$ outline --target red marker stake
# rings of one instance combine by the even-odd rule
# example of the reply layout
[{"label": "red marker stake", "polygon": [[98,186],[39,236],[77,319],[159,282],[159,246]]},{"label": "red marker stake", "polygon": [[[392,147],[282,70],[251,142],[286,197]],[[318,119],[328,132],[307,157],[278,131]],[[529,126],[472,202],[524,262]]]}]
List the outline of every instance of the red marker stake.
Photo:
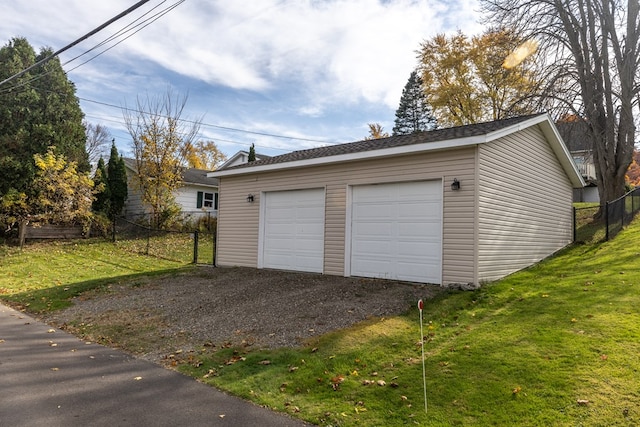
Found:
[{"label": "red marker stake", "polygon": [[418,302],[418,306],[420,318],[420,332],[421,334],[420,339],[422,351],[422,359],[423,381],[424,396],[425,408],[425,413],[427,413],[427,404],[426,381],[425,362],[424,349],[424,345],[423,322],[423,318],[422,313],[424,305],[423,301],[421,298]]}]

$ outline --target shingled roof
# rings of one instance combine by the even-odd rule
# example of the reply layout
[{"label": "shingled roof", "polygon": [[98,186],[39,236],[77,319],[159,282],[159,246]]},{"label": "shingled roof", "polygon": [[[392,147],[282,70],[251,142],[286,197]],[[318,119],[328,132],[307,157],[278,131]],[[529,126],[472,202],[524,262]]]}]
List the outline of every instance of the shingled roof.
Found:
[{"label": "shingled roof", "polygon": [[228,171],[298,161],[370,151],[382,149],[458,139],[484,135],[524,122],[542,114],[534,114],[495,121],[428,131],[404,135],[398,135],[389,137],[327,146],[297,151],[227,168]]},{"label": "shingled roof", "polygon": [[[209,171],[201,169],[191,168],[183,168],[182,176],[184,184],[192,184],[212,186],[217,186],[219,183],[218,179],[209,177],[207,175]],[[136,160],[131,158],[123,158],[126,166],[130,169],[135,171],[137,168],[136,164]]]}]

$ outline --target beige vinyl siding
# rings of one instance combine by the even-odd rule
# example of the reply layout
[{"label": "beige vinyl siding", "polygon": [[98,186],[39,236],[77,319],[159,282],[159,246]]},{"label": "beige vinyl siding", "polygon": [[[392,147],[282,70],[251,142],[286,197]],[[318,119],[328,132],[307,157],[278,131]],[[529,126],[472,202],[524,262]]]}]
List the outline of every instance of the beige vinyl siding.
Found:
[{"label": "beige vinyl siding", "polygon": [[[257,266],[257,257],[260,192],[324,187],[326,191],[325,210],[324,274],[345,275],[345,227],[347,203],[347,188],[354,185],[436,179],[442,179],[444,188],[443,283],[473,282],[473,247],[474,217],[472,208],[475,196],[474,188],[475,147],[461,149],[341,163],[278,171],[220,177],[220,198],[217,259],[219,265]],[[451,190],[450,185],[455,176],[462,182],[462,189],[456,193]],[[249,193],[256,194],[256,201],[251,205],[244,200]]]},{"label": "beige vinyl siding", "polygon": [[[256,189],[255,177],[242,176],[231,179],[224,179],[219,181],[219,195],[218,226],[216,252],[216,264],[220,265],[257,267],[257,259],[260,195],[260,190]],[[254,194],[254,202],[250,203],[246,201],[248,193]]]},{"label": "beige vinyl siding", "polygon": [[[475,147],[469,150],[469,156],[460,159],[458,166],[463,173],[448,175],[444,182],[444,195],[443,204],[444,208],[443,223],[443,286],[454,284],[460,285],[475,284],[475,257],[476,245],[475,230],[476,226],[475,221],[476,216],[475,205],[477,186],[475,170]],[[452,191],[450,187],[454,177],[460,181],[460,190]]]},{"label": "beige vinyl siding", "polygon": [[479,147],[479,170],[478,281],[491,281],[526,267],[546,257],[570,243],[572,238],[572,216],[571,212],[572,186],[557,158],[538,127],[532,127]]}]

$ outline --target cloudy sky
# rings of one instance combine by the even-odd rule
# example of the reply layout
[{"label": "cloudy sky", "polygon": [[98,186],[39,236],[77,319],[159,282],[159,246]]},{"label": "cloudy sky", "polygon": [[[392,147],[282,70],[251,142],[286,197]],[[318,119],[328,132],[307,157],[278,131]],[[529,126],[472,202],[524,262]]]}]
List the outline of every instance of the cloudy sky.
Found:
[{"label": "cloudy sky", "polygon": [[[275,155],[298,149],[363,139],[368,133],[367,123],[377,122],[390,132],[403,87],[416,64],[416,52],[420,42],[437,34],[460,30],[469,35],[481,32],[477,0],[152,0],[60,56],[70,80],[74,82],[87,121],[107,126],[123,154],[130,154],[130,139],[123,125],[122,107],[136,107],[137,97],[159,97],[170,91],[189,98],[182,118],[201,120],[200,138],[214,140],[222,152],[229,156],[255,143],[257,152]],[[136,0],[114,0],[99,2],[80,0],[40,0],[18,1],[1,0],[0,5],[0,39],[5,46],[12,37],[25,37],[37,51],[44,46],[58,50],[134,5]],[[74,60],[108,39],[106,44]]]}]

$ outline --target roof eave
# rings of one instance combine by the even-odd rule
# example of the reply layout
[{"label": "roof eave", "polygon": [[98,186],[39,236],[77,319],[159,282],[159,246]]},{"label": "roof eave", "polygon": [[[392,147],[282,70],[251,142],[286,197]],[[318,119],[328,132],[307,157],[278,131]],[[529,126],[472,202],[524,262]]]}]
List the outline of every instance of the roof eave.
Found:
[{"label": "roof eave", "polygon": [[374,150],[294,161],[241,168],[237,169],[213,171],[208,173],[207,177],[219,177],[240,175],[298,168],[320,165],[355,161],[360,160],[394,156],[409,154],[460,148],[487,143],[538,124],[541,128],[574,188],[581,188],[586,185],[556,127],[548,114],[540,114],[522,122],[486,134],[469,137],[432,142],[428,142]]},{"label": "roof eave", "polygon": [[208,172],[207,177],[220,177],[273,171],[279,170],[299,168],[319,165],[330,164],[403,155],[407,154],[432,151],[437,151],[476,145],[485,142],[486,135],[476,136],[443,141],[429,142],[353,153],[286,162],[236,169]]}]

